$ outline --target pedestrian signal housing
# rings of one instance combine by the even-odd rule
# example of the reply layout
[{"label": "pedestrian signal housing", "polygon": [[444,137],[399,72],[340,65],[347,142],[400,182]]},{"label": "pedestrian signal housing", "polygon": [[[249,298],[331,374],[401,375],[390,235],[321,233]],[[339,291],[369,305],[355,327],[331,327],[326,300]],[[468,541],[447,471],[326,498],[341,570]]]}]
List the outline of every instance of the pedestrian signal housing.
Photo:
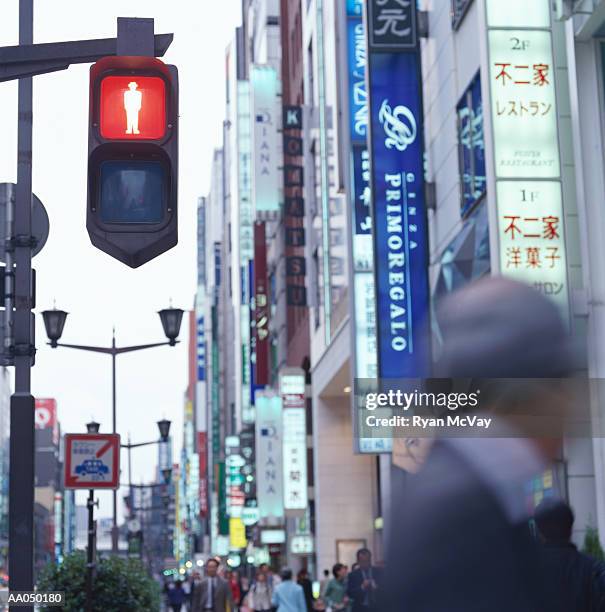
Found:
[{"label": "pedestrian signal housing", "polygon": [[155,58],[134,56],[115,56],[101,59],[90,68],[87,229],[93,245],[131,267],[136,268],[175,246],[178,241],[177,195],[178,155],[178,75],[176,67],[167,65]]}]

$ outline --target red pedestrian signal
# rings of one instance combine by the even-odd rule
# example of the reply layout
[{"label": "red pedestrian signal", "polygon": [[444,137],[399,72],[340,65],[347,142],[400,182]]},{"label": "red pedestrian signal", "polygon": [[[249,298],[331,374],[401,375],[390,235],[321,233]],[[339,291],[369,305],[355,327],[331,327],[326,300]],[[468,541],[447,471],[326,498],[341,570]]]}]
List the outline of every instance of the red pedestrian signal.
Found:
[{"label": "red pedestrian signal", "polygon": [[131,267],[138,267],[176,245],[178,241],[177,222],[178,124],[178,77],[176,68],[165,64],[156,58],[133,56],[105,57],[90,68],[90,99],[87,226],[92,244]]},{"label": "red pedestrian signal", "polygon": [[100,103],[100,134],[104,139],[119,140],[155,140],[164,138],[166,131],[166,84],[163,78],[152,76],[106,76],[101,80]]}]

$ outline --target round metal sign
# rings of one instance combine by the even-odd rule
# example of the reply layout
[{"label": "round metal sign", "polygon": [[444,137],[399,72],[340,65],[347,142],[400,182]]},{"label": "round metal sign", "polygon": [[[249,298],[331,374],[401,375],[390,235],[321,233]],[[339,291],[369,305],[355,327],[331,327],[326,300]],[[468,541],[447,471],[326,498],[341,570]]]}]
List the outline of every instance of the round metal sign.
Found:
[{"label": "round metal sign", "polygon": [[[49,218],[46,209],[38,197],[32,193],[32,214],[31,219],[32,235],[35,240],[35,245],[32,249],[32,257],[38,254],[46,244],[49,234]],[[5,242],[8,232],[6,224],[7,208],[10,201],[14,205],[16,194],[16,185],[12,183],[0,183],[0,260],[5,261]],[[11,231],[11,235],[14,235],[14,231]]]}]

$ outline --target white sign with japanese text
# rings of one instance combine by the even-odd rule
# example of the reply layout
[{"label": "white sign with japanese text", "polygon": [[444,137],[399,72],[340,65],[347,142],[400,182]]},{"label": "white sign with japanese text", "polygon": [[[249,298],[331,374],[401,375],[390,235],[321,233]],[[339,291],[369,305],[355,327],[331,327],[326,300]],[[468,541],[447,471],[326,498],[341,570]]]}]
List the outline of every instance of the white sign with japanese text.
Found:
[{"label": "white sign with japanese text", "polygon": [[495,169],[497,178],[558,178],[560,174],[556,103],[551,32],[541,30],[490,30],[488,34],[490,62],[491,103],[494,140]]},{"label": "white sign with japanese text", "polygon": [[306,421],[305,408],[284,408],[283,413],[283,454],[284,476],[284,506],[286,510],[304,511],[307,506],[307,459],[306,436]]},{"label": "white sign with japanese text", "polygon": [[565,220],[562,190],[554,59],[549,0],[513,0],[505,3],[500,0],[487,0],[487,13],[491,115],[494,146],[500,273],[528,284],[555,301],[563,316],[569,322],[570,311],[564,224]]},{"label": "white sign with japanese text", "polygon": [[557,303],[565,317],[569,317],[568,308],[567,268],[563,221],[563,207],[560,181],[498,181],[497,186],[498,214],[498,226],[500,246],[500,264],[502,273],[517,280],[528,283]]}]

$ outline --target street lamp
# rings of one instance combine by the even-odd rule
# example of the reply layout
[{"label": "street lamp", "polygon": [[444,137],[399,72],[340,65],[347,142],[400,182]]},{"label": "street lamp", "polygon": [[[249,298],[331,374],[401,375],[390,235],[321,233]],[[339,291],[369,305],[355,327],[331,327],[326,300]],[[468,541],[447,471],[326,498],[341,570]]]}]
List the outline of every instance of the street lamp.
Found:
[{"label": "street lamp", "polygon": [[[133,486],[132,483],[131,460],[131,451],[133,448],[137,448],[155,444],[163,445],[167,445],[171,424],[171,422],[165,418],[157,422],[160,438],[161,439],[137,443],[131,443],[129,438],[127,444],[121,444],[121,448],[126,448],[128,451],[128,475],[129,497],[130,498]],[[163,475],[167,470],[161,469]],[[166,477],[164,474],[164,479],[166,483]],[[167,471],[171,472],[171,468]]]},{"label": "street lamp", "polygon": [[89,434],[96,434],[98,433],[100,428],[100,424],[98,422],[92,421],[86,424],[87,432]]},{"label": "street lamp", "polygon": [[[112,335],[112,342],[110,347],[102,347],[61,343],[58,342],[62,335],[68,312],[55,309],[43,311],[42,314],[49,343],[52,348],[63,347],[111,355],[112,359],[112,432],[116,434],[116,359],[117,355],[166,345],[175,346],[178,342],[177,338],[179,334],[184,310],[171,307],[158,312],[167,341],[148,344],[122,347],[117,347],[115,339],[115,328]],[[118,550],[117,503],[117,491],[113,490],[113,497],[112,553],[117,554]]]},{"label": "street lamp", "polygon": [[177,342],[176,337],[178,337],[184,312],[182,309],[179,309],[170,307],[159,311],[158,313],[166,336],[169,340],[169,345],[174,346]]},{"label": "street lamp", "polygon": [[53,309],[45,311],[42,314],[47,335],[50,341],[51,348],[56,348],[58,345],[58,340],[61,338],[68,313],[62,310]]},{"label": "street lamp", "polygon": [[159,430],[162,443],[163,442],[167,441],[169,434],[171,422],[165,419],[158,421],[157,423]]}]

